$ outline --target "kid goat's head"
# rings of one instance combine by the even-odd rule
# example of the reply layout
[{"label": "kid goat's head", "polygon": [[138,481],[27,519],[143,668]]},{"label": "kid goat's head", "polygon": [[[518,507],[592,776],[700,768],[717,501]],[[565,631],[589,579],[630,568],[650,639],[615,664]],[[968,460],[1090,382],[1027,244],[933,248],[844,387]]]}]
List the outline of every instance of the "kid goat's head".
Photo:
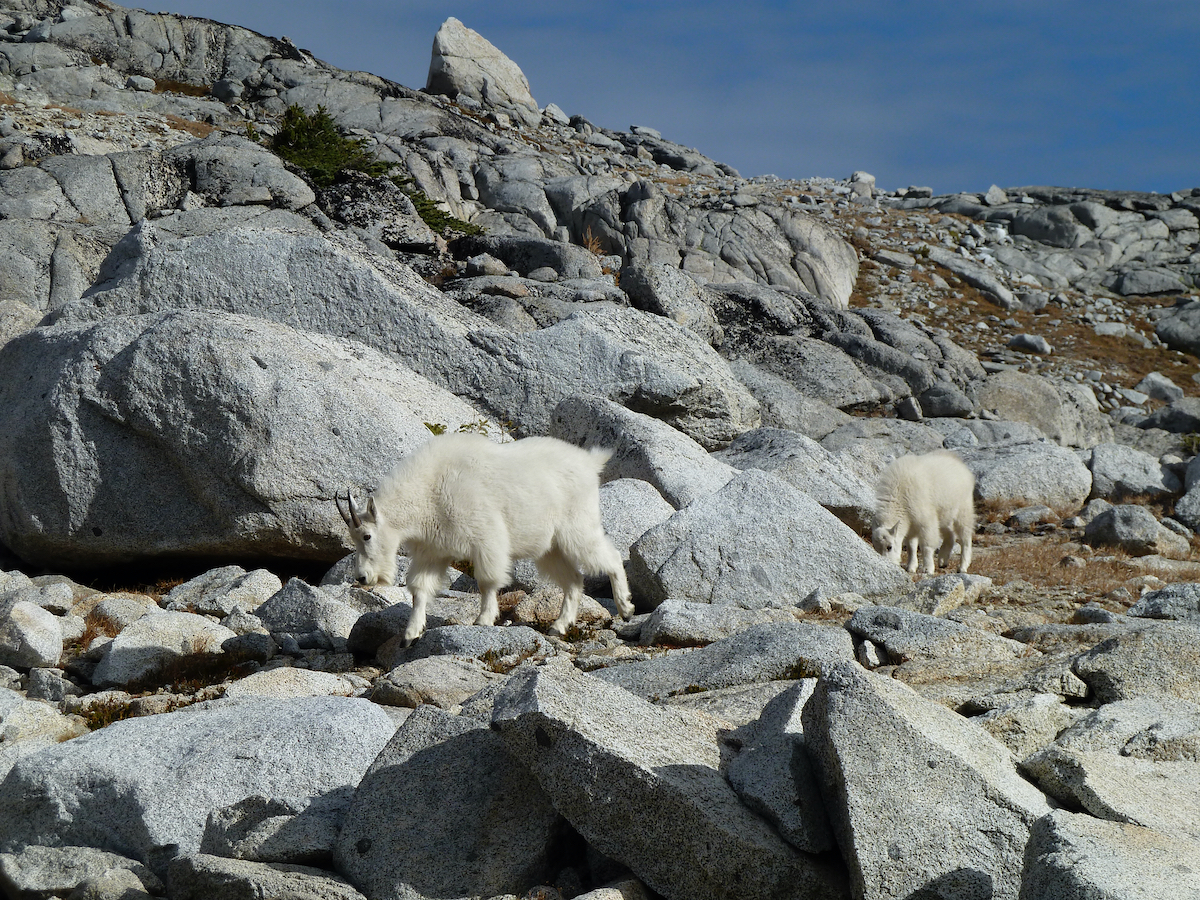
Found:
[{"label": "kid goat's head", "polygon": [[891,561],[897,564],[901,563],[902,545],[900,530],[900,523],[898,522],[891,528],[880,526],[875,527],[872,532],[872,543],[876,551]]},{"label": "kid goat's head", "polygon": [[358,509],[348,490],[345,499],[347,508],[343,509],[340,496],[334,496],[338,509],[350,532],[355,548],[353,567],[353,576],[355,583],[368,587],[380,584],[389,585],[394,583],[396,572],[396,543],[387,539],[390,531],[380,515],[373,497],[368,498],[365,509]]}]

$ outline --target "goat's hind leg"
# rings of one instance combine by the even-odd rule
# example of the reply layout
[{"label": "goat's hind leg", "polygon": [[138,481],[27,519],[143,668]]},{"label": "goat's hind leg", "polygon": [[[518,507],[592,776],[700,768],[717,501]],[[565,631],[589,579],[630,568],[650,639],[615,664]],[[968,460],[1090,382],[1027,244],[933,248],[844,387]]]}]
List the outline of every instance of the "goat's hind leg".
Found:
[{"label": "goat's hind leg", "polygon": [[552,634],[563,636],[576,622],[583,591],[583,576],[558,548],[554,548],[536,560],[539,571],[559,585],[563,591],[564,596],[559,616],[549,629]]},{"label": "goat's hind leg", "polygon": [[961,556],[958,571],[961,573],[967,573],[972,560],[973,527],[969,524],[960,525],[958,538],[961,548]]},{"label": "goat's hind leg", "polygon": [[947,525],[942,527],[940,531],[941,543],[938,549],[937,558],[938,565],[941,567],[948,567],[951,558],[956,539],[955,529],[951,526]]},{"label": "goat's hind leg", "polygon": [[610,540],[605,536],[602,546],[597,553],[600,570],[609,578],[613,599],[619,614],[624,619],[629,619],[635,611],[623,563],[620,554]]},{"label": "goat's hind leg", "polygon": [[627,619],[633,615],[634,609],[621,555],[598,524],[594,532],[583,534],[574,542],[564,544],[561,553],[565,560],[576,570],[592,575],[603,574],[609,579],[613,599],[620,617]]}]

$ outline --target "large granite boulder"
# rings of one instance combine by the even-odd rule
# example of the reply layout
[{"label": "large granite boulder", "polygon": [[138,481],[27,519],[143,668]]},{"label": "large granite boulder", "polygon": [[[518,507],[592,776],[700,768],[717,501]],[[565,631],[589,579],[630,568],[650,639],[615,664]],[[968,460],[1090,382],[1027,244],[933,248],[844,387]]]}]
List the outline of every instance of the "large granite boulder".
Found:
[{"label": "large granite boulder", "polygon": [[536,124],[541,117],[531,93],[528,81],[518,66],[486,39],[454,17],[448,17],[435,35],[426,88],[429,92],[446,95],[452,98],[463,95],[487,106],[508,112],[527,124]]},{"label": "large granite boulder", "polygon": [[157,556],[322,558],[332,562],[344,555],[345,528],[331,500],[337,492],[372,485],[409,449],[428,439],[427,421],[453,426],[479,420],[479,411],[368,348],[245,317],[215,312],[169,311],[150,315],[113,317],[94,325],[65,325],[36,329],[4,346],[0,359],[0,479],[6,500],[0,518],[0,539],[28,562],[48,566],[95,566]]},{"label": "large granite boulder", "polygon": [[209,813],[257,793],[310,797],[353,788],[395,731],[395,723],[381,708],[364,700],[345,698],[304,698],[289,700],[218,701],[215,705],[189,707],[177,712],[123,720],[101,730],[18,760],[0,787],[0,844],[91,847],[123,854],[161,872],[174,855],[198,852]]},{"label": "large granite boulder", "polygon": [[335,860],[338,870],[371,898],[451,897],[488,896],[517,893],[551,877],[549,851],[564,824],[526,766],[516,759],[485,722],[450,715],[426,703],[410,715],[367,770],[357,788],[336,845]]},{"label": "large granite boulder", "polygon": [[894,679],[867,672],[855,663],[845,663],[825,673],[802,715],[805,743],[811,755],[835,835],[849,865],[855,896],[870,900],[918,896],[945,898],[1018,898],[1025,848],[1033,824],[1051,809],[1045,797],[1021,777],[1009,750],[977,726],[939,704],[924,699]]},{"label": "large granite boulder", "polygon": [[829,596],[852,590],[867,596],[897,592],[909,582],[900,568],[884,559],[833,514],[787,482],[767,472],[753,469],[740,473],[716,493],[696,500],[641,537],[631,548],[629,575],[638,603],[652,607],[668,598],[739,606],[752,609],[767,606],[796,606],[813,592]]}]

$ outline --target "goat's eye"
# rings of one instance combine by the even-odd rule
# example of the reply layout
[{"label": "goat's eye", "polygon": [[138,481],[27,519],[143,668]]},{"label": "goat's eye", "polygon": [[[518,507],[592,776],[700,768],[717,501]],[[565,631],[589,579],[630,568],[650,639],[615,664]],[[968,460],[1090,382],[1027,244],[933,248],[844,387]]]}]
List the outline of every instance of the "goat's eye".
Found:
[{"label": "goat's eye", "polygon": [[362,540],[365,542],[363,543],[371,541],[372,536],[369,532],[362,535]]}]

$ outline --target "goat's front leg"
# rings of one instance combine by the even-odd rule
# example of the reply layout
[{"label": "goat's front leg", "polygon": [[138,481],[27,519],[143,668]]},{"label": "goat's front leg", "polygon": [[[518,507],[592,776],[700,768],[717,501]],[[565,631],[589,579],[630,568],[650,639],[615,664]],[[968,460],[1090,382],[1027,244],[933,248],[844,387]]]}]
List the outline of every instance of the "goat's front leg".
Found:
[{"label": "goat's front leg", "polygon": [[409,619],[404,633],[403,646],[408,647],[423,633],[426,622],[426,611],[429,595],[423,591],[414,590],[410,588],[413,598],[412,612]]},{"label": "goat's front leg", "polygon": [[931,543],[925,543],[921,545],[922,569],[925,574],[934,574],[935,570],[935,549]]},{"label": "goat's front leg", "polygon": [[495,625],[499,618],[498,595],[500,589],[510,581],[512,561],[509,552],[510,546],[503,521],[497,518],[486,524],[490,537],[487,542],[475,548],[471,559],[477,584],[480,592],[480,611],[476,621],[477,625]]},{"label": "goat's front leg", "polygon": [[426,623],[426,612],[429,600],[439,591],[444,580],[447,563],[439,561],[431,562],[419,562],[414,558],[410,563],[405,582],[413,599],[413,609],[405,629],[403,643],[405,647],[409,646],[423,633]]},{"label": "goat's front leg", "polygon": [[919,542],[918,538],[914,537],[907,542],[908,558],[906,569],[909,574],[914,574],[917,570],[919,561],[918,556]]}]

